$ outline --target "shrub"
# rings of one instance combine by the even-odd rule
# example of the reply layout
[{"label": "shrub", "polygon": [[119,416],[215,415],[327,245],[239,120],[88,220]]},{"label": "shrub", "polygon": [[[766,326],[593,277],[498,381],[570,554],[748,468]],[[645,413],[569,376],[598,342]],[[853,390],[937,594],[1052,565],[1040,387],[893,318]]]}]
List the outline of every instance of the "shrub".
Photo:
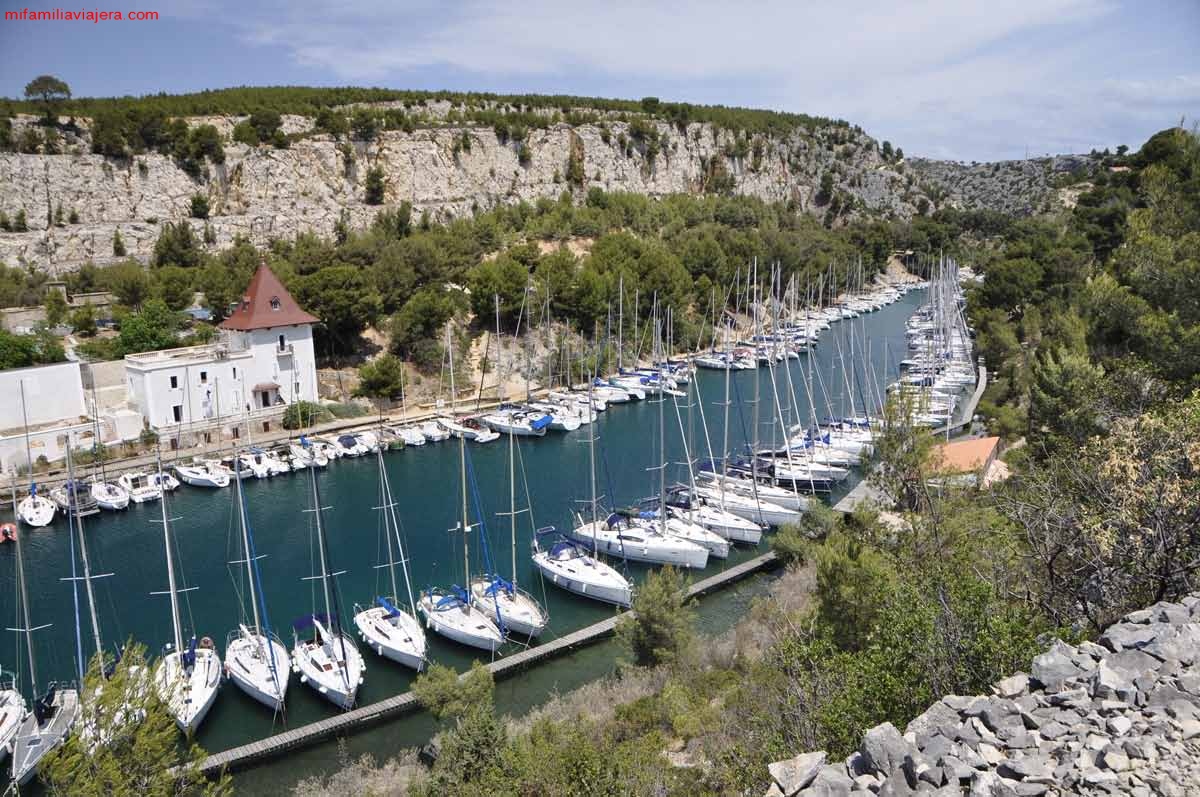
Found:
[{"label": "shrub", "polygon": [[333,417],[325,407],[317,403],[306,401],[298,401],[287,406],[282,419],[283,429],[294,430],[308,427],[329,420]]},{"label": "shrub", "polygon": [[196,194],[191,197],[190,206],[190,214],[193,218],[202,219],[207,219],[209,215],[209,202],[207,197],[201,194]]},{"label": "shrub", "polygon": [[366,177],[365,190],[365,200],[367,204],[378,205],[384,202],[386,186],[385,184],[384,173],[381,167],[375,166],[369,170]]}]

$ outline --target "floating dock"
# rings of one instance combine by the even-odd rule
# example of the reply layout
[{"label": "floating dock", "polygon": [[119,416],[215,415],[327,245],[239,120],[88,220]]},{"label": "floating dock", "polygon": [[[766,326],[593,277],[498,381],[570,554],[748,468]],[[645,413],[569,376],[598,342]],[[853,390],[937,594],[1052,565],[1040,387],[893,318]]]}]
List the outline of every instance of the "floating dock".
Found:
[{"label": "floating dock", "polygon": [[[211,755],[200,762],[199,767],[204,774],[214,776],[222,772],[245,768],[253,764],[289,751],[311,746],[327,739],[356,732],[383,721],[397,718],[419,710],[421,706],[413,693],[409,691],[356,709]],[[494,661],[487,665],[495,678],[503,678],[517,673],[540,662],[597,642],[612,635],[619,620],[626,612],[618,614],[555,639]],[[775,565],[778,559],[772,550],[695,582],[688,590],[688,597],[702,596]]]}]

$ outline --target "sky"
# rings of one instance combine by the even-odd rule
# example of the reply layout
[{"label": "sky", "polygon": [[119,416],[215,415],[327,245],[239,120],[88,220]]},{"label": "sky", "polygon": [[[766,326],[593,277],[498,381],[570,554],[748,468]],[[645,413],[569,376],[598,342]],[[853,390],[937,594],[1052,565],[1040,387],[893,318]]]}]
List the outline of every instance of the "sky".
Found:
[{"label": "sky", "polygon": [[[855,0],[768,0],[664,2],[657,0],[346,0],[104,0],[77,5],[61,0],[27,8],[41,10],[154,10],[157,21],[0,21],[0,96],[19,97],[30,78],[48,72],[67,81],[75,95],[104,96],[188,91],[242,85],[348,85],[661,99],[775,109],[845,119],[912,155],[981,161],[1139,145],[1154,132],[1186,119],[1189,126],[1200,120],[1200,0]],[[5,11],[27,7],[17,0],[0,0]]]}]

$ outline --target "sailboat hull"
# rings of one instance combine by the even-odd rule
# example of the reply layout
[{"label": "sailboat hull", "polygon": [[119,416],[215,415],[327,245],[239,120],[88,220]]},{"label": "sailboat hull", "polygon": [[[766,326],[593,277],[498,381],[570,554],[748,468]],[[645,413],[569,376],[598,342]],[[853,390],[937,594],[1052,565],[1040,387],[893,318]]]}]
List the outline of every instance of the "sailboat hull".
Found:
[{"label": "sailboat hull", "polygon": [[[364,678],[365,666],[361,655],[350,636],[344,633],[327,645],[310,638],[297,641],[293,648],[293,671],[300,674],[301,681],[318,692],[321,696],[344,710],[354,707],[357,691]],[[345,661],[340,657],[344,645]]]},{"label": "sailboat hull", "polygon": [[652,564],[672,565],[680,567],[701,569],[706,566],[709,552],[705,547],[686,540],[650,532],[640,529],[611,529],[601,520],[594,529],[591,522],[572,527],[568,536],[588,548],[594,548],[598,551],[614,557]]},{"label": "sailboat hull", "polygon": [[247,695],[276,712],[283,710],[291,669],[291,661],[285,646],[278,639],[257,635],[247,636],[236,631],[227,644],[225,654],[225,670],[230,680]]},{"label": "sailboat hull", "polygon": [[183,732],[191,736],[200,725],[215,701],[221,683],[222,669],[221,660],[215,649],[200,647],[195,650],[196,658],[191,668],[184,668],[181,651],[173,651],[167,654],[159,664],[155,674],[155,685],[159,695]]},{"label": "sailboat hull", "polygon": [[29,526],[37,528],[48,526],[53,520],[56,510],[55,504],[49,499],[39,495],[32,495],[27,497],[19,503],[17,513],[21,521]]},{"label": "sailboat hull", "polygon": [[424,631],[417,619],[405,612],[393,617],[382,605],[356,611],[354,621],[361,640],[378,655],[420,672],[424,670],[426,659],[426,643]]},{"label": "sailboat hull", "polygon": [[19,786],[25,785],[34,777],[43,758],[65,741],[76,721],[79,711],[78,692],[74,689],[61,689],[55,692],[52,704],[53,710],[47,720],[41,723],[33,712],[29,712],[23,721],[12,743],[12,780]]},{"label": "sailboat hull", "polygon": [[471,598],[473,606],[493,620],[499,615],[505,629],[529,637],[538,637],[544,630],[548,621],[544,612],[533,598],[519,591],[511,592],[501,590],[495,595],[487,594],[492,582],[487,580],[477,580],[471,583]]},{"label": "sailboat hull", "polygon": [[547,552],[543,551],[533,555],[533,563],[542,575],[556,586],[586,598],[625,607],[632,606],[632,589],[627,580],[610,567],[590,557],[573,557],[567,560],[556,560]]},{"label": "sailboat hull", "polygon": [[499,629],[491,619],[472,606],[460,602],[448,607],[437,608],[437,596],[423,595],[418,602],[418,609],[426,619],[427,627],[439,634],[461,644],[494,653],[503,645],[503,638]]}]

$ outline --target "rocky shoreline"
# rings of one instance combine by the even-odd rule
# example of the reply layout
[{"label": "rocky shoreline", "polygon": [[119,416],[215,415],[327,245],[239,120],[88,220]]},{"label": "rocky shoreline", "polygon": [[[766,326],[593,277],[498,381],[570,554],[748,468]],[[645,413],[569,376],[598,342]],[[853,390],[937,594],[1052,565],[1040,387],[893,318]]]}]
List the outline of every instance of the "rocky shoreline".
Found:
[{"label": "rocky shoreline", "polygon": [[903,734],[889,722],[866,731],[859,749],[842,762],[830,762],[823,750],[770,764],[771,785],[767,797],[875,794],[887,797],[921,794],[990,797],[1036,797],[1040,795],[1186,795],[1200,793],[1200,658],[1200,596],[1192,595],[1177,603],[1162,602],[1130,614],[1106,630],[1097,643],[1066,644],[1059,639],[1032,661],[1029,673],[1018,673],[997,683],[988,696],[946,696],[908,724]]}]

